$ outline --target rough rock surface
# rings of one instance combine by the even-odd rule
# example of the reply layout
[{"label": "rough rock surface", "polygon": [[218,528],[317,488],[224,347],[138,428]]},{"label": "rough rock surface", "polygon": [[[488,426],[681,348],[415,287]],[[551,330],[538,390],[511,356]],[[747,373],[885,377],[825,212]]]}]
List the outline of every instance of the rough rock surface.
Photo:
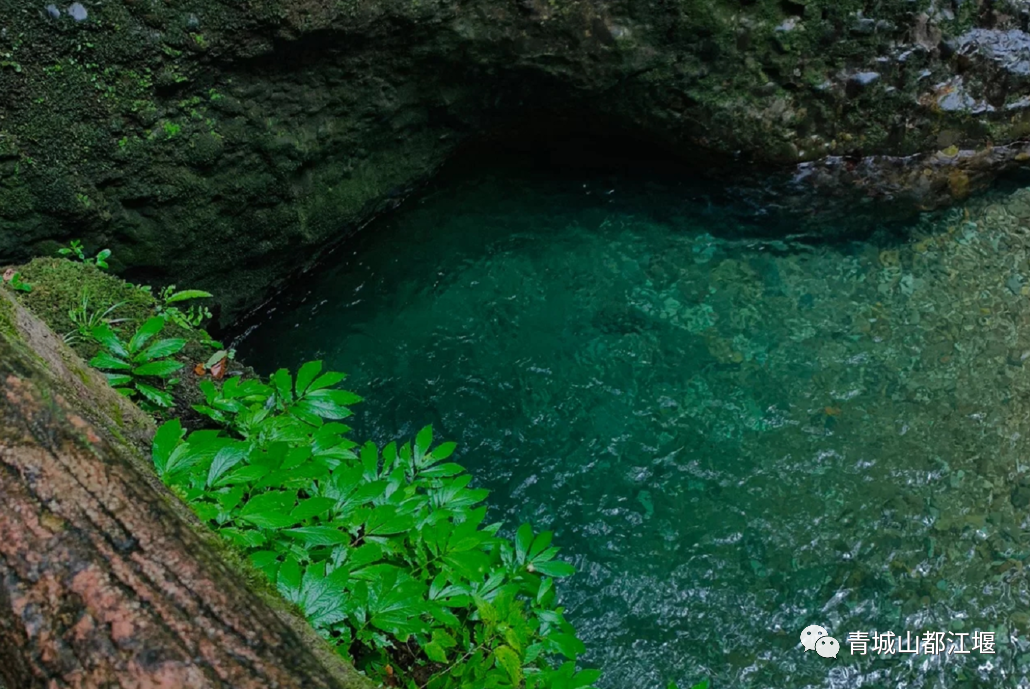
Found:
[{"label": "rough rock surface", "polygon": [[136,449],[152,433],[152,422],[63,345],[60,338],[11,299],[0,291],[0,686],[21,689],[72,687],[191,687],[370,689],[373,684],[334,654],[309,626],[271,595],[259,596],[226,561],[215,539],[161,483]]},{"label": "rough rock surface", "polygon": [[800,179],[849,180],[859,160],[888,161],[887,171],[862,175],[867,182],[886,175],[888,196],[915,168],[937,192],[928,206],[974,188],[935,163],[922,167],[916,155],[958,148],[953,162],[989,160],[988,174],[1015,162],[1023,151],[984,155],[994,145],[1016,142],[1030,130],[1030,45],[1026,1],[840,0],[279,0],[222,1],[100,0],[61,4],[0,1],[0,259],[17,259],[75,236],[114,249],[117,268],[219,290],[229,313],[255,300],[264,288],[347,231],[389,206],[467,142],[524,138],[545,130],[623,131],[656,142],[678,156],[788,165],[817,160]]}]

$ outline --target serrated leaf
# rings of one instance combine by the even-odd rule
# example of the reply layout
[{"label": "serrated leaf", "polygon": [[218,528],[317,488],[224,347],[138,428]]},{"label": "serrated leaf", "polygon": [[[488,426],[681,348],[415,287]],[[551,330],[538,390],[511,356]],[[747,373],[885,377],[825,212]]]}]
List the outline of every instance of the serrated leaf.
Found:
[{"label": "serrated leaf", "polygon": [[116,387],[127,385],[132,381],[132,377],[126,374],[104,373],[105,376],[109,385]]},{"label": "serrated leaf", "polygon": [[136,381],[135,387],[141,395],[156,405],[167,408],[172,407],[174,403],[173,397],[168,393],[164,392],[145,384]]},{"label": "serrated leaf", "polygon": [[513,685],[520,686],[523,677],[522,664],[518,654],[514,650],[508,646],[502,645],[495,649],[493,653],[497,665],[503,669],[508,675]]},{"label": "serrated leaf", "polygon": [[429,659],[435,662],[442,663],[446,663],[448,658],[445,649],[436,642],[429,642],[423,646],[423,650]]}]

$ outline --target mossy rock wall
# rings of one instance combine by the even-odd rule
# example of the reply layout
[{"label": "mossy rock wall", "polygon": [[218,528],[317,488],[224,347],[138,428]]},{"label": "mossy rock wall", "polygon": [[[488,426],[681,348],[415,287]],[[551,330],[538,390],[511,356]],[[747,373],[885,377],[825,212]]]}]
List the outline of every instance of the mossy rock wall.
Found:
[{"label": "mossy rock wall", "polygon": [[91,250],[109,246],[124,274],[214,290],[223,299],[223,317],[255,303],[277,279],[316,257],[333,240],[395,203],[465,143],[489,134],[594,122],[600,131],[615,127],[658,142],[684,157],[705,149],[725,159],[792,164],[831,155],[910,154],[958,145],[975,149],[1020,138],[1028,129],[1029,79],[1015,58],[1030,50],[1019,9],[998,2],[937,5],[929,0],[388,0],[253,0],[249,2],[122,0],[55,4],[0,0],[0,263],[54,250],[57,242],[82,237]]}]

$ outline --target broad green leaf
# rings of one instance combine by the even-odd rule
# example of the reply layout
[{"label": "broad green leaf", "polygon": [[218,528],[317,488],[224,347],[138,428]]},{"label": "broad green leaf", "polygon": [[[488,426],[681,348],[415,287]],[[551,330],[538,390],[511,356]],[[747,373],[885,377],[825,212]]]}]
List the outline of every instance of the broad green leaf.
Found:
[{"label": "broad green leaf", "polygon": [[310,385],[318,375],[322,368],[322,361],[309,361],[302,365],[297,374],[295,387],[296,393],[298,398],[302,397],[305,393]]},{"label": "broad green leaf", "polygon": [[167,338],[155,342],[134,357],[134,361],[150,361],[161,358],[166,357],[179,352],[185,347],[187,341],[183,338]]},{"label": "broad green leaf", "polygon": [[164,378],[183,368],[184,364],[177,361],[164,360],[162,361],[154,361],[140,365],[132,369],[133,376],[152,376]]},{"label": "broad green leaf", "polygon": [[548,561],[550,562],[533,563],[531,567],[538,573],[553,577],[563,577],[570,576],[575,573],[575,567],[569,564],[561,561]]},{"label": "broad green leaf", "polygon": [[289,529],[282,532],[287,535],[299,539],[309,548],[338,545],[347,545],[352,538],[348,534],[336,527],[328,526],[308,526]]},{"label": "broad green leaf", "polygon": [[464,467],[455,463],[446,463],[424,469],[419,472],[419,476],[425,478],[439,478],[455,476],[465,471]]},{"label": "broad green leaf", "polygon": [[327,372],[319,377],[306,388],[308,393],[325,388],[331,387],[341,382],[346,378],[345,374],[337,372]]},{"label": "broad green leaf", "polygon": [[555,632],[547,636],[547,642],[555,652],[560,653],[570,660],[574,660],[585,651],[585,647],[582,641],[573,635],[559,632]]},{"label": "broad green leaf", "polygon": [[438,643],[434,641],[435,642],[430,642],[423,646],[423,650],[429,659],[435,662],[442,663],[446,663],[448,659],[445,649]]},{"label": "broad green leaf", "polygon": [[116,357],[105,351],[101,351],[90,360],[90,365],[97,369],[120,370],[128,370],[132,368],[131,364],[121,359]]},{"label": "broad green leaf", "polygon": [[139,352],[143,347],[147,341],[163,329],[165,325],[165,321],[163,317],[159,316],[154,316],[143,323],[129,341],[128,346],[128,351],[134,354]]},{"label": "broad green leaf", "polygon": [[135,386],[139,393],[151,402],[159,406],[167,408],[172,407],[174,403],[172,396],[168,393],[142,383],[136,382]]},{"label": "broad green leaf", "polygon": [[301,591],[302,572],[299,564],[296,559],[291,556],[286,559],[279,569],[277,579],[277,588],[284,598],[293,603],[298,603],[300,599]]},{"label": "broad green leaf", "polygon": [[550,544],[553,536],[552,532],[545,532],[547,531],[541,533],[535,538],[527,556],[532,560],[537,558]]},{"label": "broad green leaf", "polygon": [[527,523],[523,523],[519,528],[517,532],[515,541],[516,555],[517,562],[521,564],[525,563],[526,557],[533,539],[533,534],[531,525]]},{"label": "broad green leaf", "polygon": [[442,443],[432,450],[431,454],[434,462],[442,461],[450,457],[457,447],[457,443],[449,441]]},{"label": "broad green leaf", "polygon": [[592,686],[600,677],[602,673],[598,670],[583,670],[575,674],[569,686],[569,689],[586,689]]},{"label": "broad green leaf", "polygon": [[384,505],[373,509],[365,524],[365,534],[370,535],[386,535],[404,532],[413,527],[413,520],[410,515],[398,514],[396,508],[391,505]]},{"label": "broad green leaf", "polygon": [[213,487],[219,487],[237,484],[244,484],[256,482],[266,476],[271,471],[267,466],[253,465],[239,467],[229,472],[225,476],[213,483]]},{"label": "broad green leaf", "polygon": [[292,379],[288,370],[284,368],[278,370],[272,375],[270,380],[275,390],[276,394],[283,404],[287,405],[291,404],[293,400],[292,389]]},{"label": "broad green leaf", "polygon": [[244,530],[230,527],[224,527],[217,530],[218,533],[243,550],[262,547],[267,545],[268,540],[262,532],[249,529]]},{"label": "broad green leaf", "polygon": [[374,542],[369,542],[350,550],[348,554],[347,563],[350,569],[354,570],[371,565],[377,562],[383,557],[384,551],[382,546]]},{"label": "broad green leaf", "polygon": [[315,415],[321,418],[329,420],[338,420],[350,416],[352,412],[347,407],[361,401],[360,397],[347,391],[326,389],[307,393],[300,401],[291,408]]},{"label": "broad green leaf", "polygon": [[159,475],[164,475],[169,457],[179,444],[185,433],[179,419],[173,419],[160,426],[154,436],[152,444],[152,458]]},{"label": "broad green leaf", "polygon": [[312,497],[300,501],[296,508],[292,511],[291,515],[297,522],[301,522],[313,517],[322,515],[335,505],[335,500],[323,497]]},{"label": "broad green leaf", "polygon": [[426,454],[432,442],[433,433],[431,426],[424,426],[417,434],[415,442],[415,452],[416,464],[421,465],[421,460]]},{"label": "broad green leaf", "polygon": [[246,457],[250,449],[249,444],[241,442],[233,442],[220,449],[215,455],[211,464],[205,484],[209,487],[215,485],[222,476]]},{"label": "broad green leaf", "polygon": [[94,339],[105,349],[117,356],[128,359],[130,355],[124,344],[107,324],[102,324],[93,328],[91,332]]},{"label": "broad green leaf", "polygon": [[276,579],[276,575],[278,552],[270,550],[262,550],[251,553],[249,556],[251,563],[257,568],[264,572],[268,577],[274,581]]},{"label": "broad green leaf", "polygon": [[296,523],[289,513],[294,507],[296,500],[296,491],[270,491],[256,496],[249,500],[240,511],[239,518],[249,522],[261,528],[269,528],[273,529],[287,527]]},{"label": "broad green leaf", "polygon": [[282,529],[290,526],[297,522],[288,513],[269,510],[265,511],[253,512],[245,515],[241,513],[239,518],[252,524],[260,528],[269,529]]},{"label": "broad green leaf", "polygon": [[227,513],[231,512],[239,505],[243,498],[244,494],[244,486],[237,486],[229,490],[223,492],[215,493],[216,499],[223,511]]}]

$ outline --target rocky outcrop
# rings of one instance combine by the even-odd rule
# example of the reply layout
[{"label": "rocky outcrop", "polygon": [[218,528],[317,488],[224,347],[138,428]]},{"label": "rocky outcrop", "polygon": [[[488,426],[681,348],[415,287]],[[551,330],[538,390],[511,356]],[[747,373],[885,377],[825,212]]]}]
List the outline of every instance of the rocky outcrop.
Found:
[{"label": "rocky outcrop", "polygon": [[69,350],[49,328],[12,300],[5,288],[0,298],[0,686],[21,689],[52,687],[191,687],[371,689],[372,683],[345,662],[278,596],[251,583],[264,578],[229,565],[223,544],[160,482],[140,447],[148,446],[154,423]]},{"label": "rocky outcrop", "polygon": [[676,157],[785,166],[788,185],[860,181],[862,195],[907,195],[912,171],[932,193],[915,201],[929,206],[967,193],[998,170],[1020,162],[1021,147],[991,148],[1021,140],[1030,128],[1030,50],[1025,2],[767,0],[252,0],[248,2],[123,0],[50,4],[1,0],[0,13],[0,259],[17,259],[74,236],[114,249],[115,267],[153,279],[174,275],[180,283],[217,289],[229,314],[256,299],[274,280],[312,258],[342,234],[393,204],[464,144],[591,129],[602,136],[618,130],[654,142]]}]

